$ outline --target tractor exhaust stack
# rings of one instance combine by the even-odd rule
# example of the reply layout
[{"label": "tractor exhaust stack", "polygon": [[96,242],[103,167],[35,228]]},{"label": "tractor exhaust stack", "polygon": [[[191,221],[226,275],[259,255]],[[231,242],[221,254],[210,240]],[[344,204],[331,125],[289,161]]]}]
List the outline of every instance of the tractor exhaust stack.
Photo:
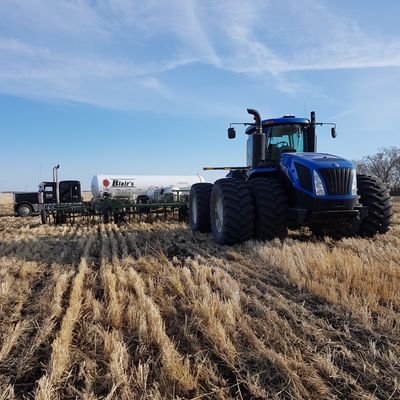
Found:
[{"label": "tractor exhaust stack", "polygon": [[257,167],[261,164],[265,162],[266,146],[266,135],[263,133],[261,116],[257,110],[253,109],[247,109],[247,112],[251,115],[253,115],[256,127],[256,131],[253,135],[252,148],[252,167]]}]

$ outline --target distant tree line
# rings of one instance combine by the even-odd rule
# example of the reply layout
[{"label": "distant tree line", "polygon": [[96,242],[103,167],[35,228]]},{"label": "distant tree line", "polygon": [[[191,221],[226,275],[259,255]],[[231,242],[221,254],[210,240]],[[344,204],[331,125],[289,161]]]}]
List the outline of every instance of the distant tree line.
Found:
[{"label": "distant tree line", "polygon": [[389,186],[392,195],[400,195],[400,148],[393,146],[379,149],[376,154],[365,156],[360,160],[354,162],[357,169],[357,173],[374,175],[379,178]]}]

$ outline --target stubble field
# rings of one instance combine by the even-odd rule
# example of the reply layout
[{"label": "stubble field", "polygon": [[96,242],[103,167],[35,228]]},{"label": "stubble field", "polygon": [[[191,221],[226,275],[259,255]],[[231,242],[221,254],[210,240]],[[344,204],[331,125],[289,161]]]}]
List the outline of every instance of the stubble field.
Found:
[{"label": "stubble field", "polygon": [[388,234],[372,239],[321,240],[311,236],[307,230],[292,232],[284,242],[251,242],[231,247],[222,247],[213,243],[209,235],[192,235],[185,224],[165,221],[117,226],[113,224],[49,226],[40,225],[38,217],[24,218],[0,217],[0,399],[26,398],[51,399],[400,399],[400,203],[395,203],[394,227]]}]

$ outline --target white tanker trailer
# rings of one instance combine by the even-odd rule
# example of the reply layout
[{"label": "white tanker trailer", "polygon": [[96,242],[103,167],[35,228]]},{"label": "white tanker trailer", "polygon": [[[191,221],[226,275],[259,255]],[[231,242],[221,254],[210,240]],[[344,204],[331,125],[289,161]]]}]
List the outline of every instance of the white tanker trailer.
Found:
[{"label": "white tanker trailer", "polygon": [[133,200],[141,200],[153,202],[160,201],[174,201],[176,194],[180,191],[190,190],[190,188],[194,183],[204,182],[204,178],[200,175],[178,176],[146,175],[96,175],[92,178],[91,185],[91,191],[94,199],[98,199],[106,197]]}]

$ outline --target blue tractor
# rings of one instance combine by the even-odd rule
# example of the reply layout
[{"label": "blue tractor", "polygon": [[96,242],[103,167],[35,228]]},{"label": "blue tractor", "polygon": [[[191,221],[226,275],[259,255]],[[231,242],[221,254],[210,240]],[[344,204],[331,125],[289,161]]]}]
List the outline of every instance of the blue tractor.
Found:
[{"label": "blue tractor", "polygon": [[[290,115],[281,118],[262,120],[257,110],[247,109],[248,113],[254,116],[254,123],[243,123],[247,128],[247,166],[231,168],[227,176],[213,183],[195,183],[191,188],[189,199],[189,221],[192,231],[211,232],[215,241],[220,244],[235,244],[254,238],[262,240],[287,237],[288,230],[304,226],[309,227],[314,234],[319,236],[328,235],[335,237],[358,236],[370,237],[376,234],[387,232],[392,222],[393,214],[391,198],[387,186],[379,180],[371,176],[357,174],[354,165],[349,161],[337,156],[316,152],[316,126],[324,123],[316,123],[314,111],[309,118],[297,118]],[[227,133],[230,139],[235,138],[236,133],[232,123]],[[331,130],[332,137],[336,137],[336,130],[334,126]]]}]

